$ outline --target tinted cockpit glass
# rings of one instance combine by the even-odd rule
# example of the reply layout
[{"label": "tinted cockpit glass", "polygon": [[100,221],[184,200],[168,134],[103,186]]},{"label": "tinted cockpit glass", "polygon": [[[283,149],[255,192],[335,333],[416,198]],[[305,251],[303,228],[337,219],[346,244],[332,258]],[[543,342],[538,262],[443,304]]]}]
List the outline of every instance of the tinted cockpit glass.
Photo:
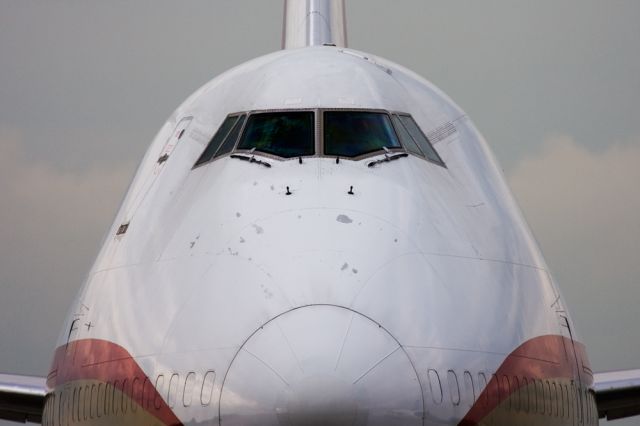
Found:
[{"label": "tinted cockpit glass", "polygon": [[239,117],[237,116],[231,116],[226,118],[207,146],[204,151],[194,165],[197,166],[211,160],[225,138],[229,133],[232,128],[236,123]]},{"label": "tinted cockpit glass", "polygon": [[246,119],[246,115],[242,115],[238,120],[216,153],[214,157],[215,158],[225,155],[232,151],[234,147],[244,123]]},{"label": "tinted cockpit glass", "polygon": [[253,114],[249,118],[242,136],[237,148],[239,150],[252,150],[266,153],[286,158],[302,156],[313,155],[315,150],[314,133],[314,113],[310,111],[299,111],[295,112],[281,112]]},{"label": "tinted cockpit glass", "polygon": [[397,115],[393,115],[392,120],[401,142],[405,149],[410,152],[421,157],[424,157],[424,153],[420,149],[405,127],[400,121],[400,119]]},{"label": "tinted cockpit glass", "polygon": [[400,122],[405,128],[428,159],[439,164],[443,164],[442,160],[427,138],[422,132],[411,116],[405,115],[399,115]]},{"label": "tinted cockpit glass", "polygon": [[360,111],[325,111],[324,116],[324,151],[325,155],[344,157],[354,157],[388,148],[402,148],[394,131],[388,115],[384,113]]}]

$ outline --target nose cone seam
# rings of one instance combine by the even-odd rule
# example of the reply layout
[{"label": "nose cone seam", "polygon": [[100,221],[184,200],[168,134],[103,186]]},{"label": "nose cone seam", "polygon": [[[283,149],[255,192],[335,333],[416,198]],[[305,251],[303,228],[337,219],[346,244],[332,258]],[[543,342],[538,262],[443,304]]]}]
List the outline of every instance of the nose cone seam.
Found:
[{"label": "nose cone seam", "polygon": [[314,425],[351,426],[371,424],[421,425],[424,410],[421,387],[413,365],[395,338],[376,322],[350,309],[331,305],[310,305],[289,311],[267,322],[247,339],[235,356],[223,380],[219,403],[220,424],[225,426],[238,425],[266,425],[282,426]]}]

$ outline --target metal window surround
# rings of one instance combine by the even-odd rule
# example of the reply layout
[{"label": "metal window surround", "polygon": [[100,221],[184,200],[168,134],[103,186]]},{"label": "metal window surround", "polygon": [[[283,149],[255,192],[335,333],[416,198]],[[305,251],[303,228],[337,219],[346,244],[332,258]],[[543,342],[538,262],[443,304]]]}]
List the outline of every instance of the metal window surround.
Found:
[{"label": "metal window surround", "polygon": [[[237,138],[231,151],[223,155],[216,157],[215,155],[208,161],[192,166],[195,169],[235,153],[257,155],[266,158],[279,161],[298,161],[299,158],[328,158],[335,159],[336,155],[326,155],[324,152],[324,111],[362,112],[381,113],[387,115],[391,122],[392,128],[401,144],[402,148],[388,148],[389,152],[394,153],[406,153],[411,156],[419,158],[433,164],[446,168],[446,164],[441,160],[441,162],[437,162],[430,159],[426,156],[420,156],[406,149],[402,143],[395,125],[392,119],[392,115],[412,117],[410,113],[395,111],[390,111],[381,109],[361,108],[288,108],[284,109],[273,109],[255,110],[231,113],[224,117],[223,122],[229,117],[247,115]],[[259,151],[241,150],[237,149],[237,145],[241,139],[251,115],[280,112],[306,112],[314,112],[314,121],[315,125],[314,140],[315,153],[311,155],[296,156],[289,158],[282,157],[272,154]],[[360,161],[365,159],[382,155],[386,153],[383,149],[352,157],[339,157],[341,161]],[[434,151],[440,157],[432,143],[431,145]],[[419,130],[424,134],[423,130],[418,126]]]}]

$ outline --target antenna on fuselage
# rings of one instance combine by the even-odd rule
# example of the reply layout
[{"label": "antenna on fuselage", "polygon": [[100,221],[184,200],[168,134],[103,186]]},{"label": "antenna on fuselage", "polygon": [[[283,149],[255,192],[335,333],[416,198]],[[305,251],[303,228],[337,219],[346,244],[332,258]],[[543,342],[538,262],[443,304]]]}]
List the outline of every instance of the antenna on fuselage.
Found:
[{"label": "antenna on fuselage", "polygon": [[284,14],[282,40],[282,48],[287,49],[312,46],[334,45],[338,47],[347,47],[345,0],[284,0]]}]

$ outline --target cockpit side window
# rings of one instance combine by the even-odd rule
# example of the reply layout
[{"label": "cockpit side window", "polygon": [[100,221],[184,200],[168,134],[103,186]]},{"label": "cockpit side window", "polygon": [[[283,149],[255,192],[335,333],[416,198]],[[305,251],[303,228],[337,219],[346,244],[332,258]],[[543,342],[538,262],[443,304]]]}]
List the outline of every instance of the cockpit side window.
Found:
[{"label": "cockpit side window", "polygon": [[216,152],[231,130],[238,120],[239,116],[230,116],[226,118],[205,149],[194,165],[194,167],[198,166],[211,160]]},{"label": "cockpit side window", "polygon": [[315,149],[315,124],[313,111],[284,111],[282,112],[273,112],[252,114],[249,118],[241,139],[236,150],[253,150],[285,158],[314,155]]},{"label": "cockpit side window", "polygon": [[400,121],[400,118],[395,113],[392,117],[393,123],[402,144],[405,148],[409,152],[421,157],[425,156],[422,151],[411,136],[408,131]]},{"label": "cockpit side window", "polygon": [[408,115],[398,115],[399,120],[423,153],[425,154],[426,158],[433,162],[444,166],[444,163],[429,141],[412,117]]},{"label": "cockpit side window", "polygon": [[232,151],[237,141],[244,124],[246,120],[246,115],[241,115],[230,132],[213,158],[217,158],[228,153]]},{"label": "cockpit side window", "polygon": [[362,111],[324,111],[324,154],[329,156],[348,157],[355,157],[387,148],[387,149],[402,148],[393,129],[390,118],[386,113]]}]

